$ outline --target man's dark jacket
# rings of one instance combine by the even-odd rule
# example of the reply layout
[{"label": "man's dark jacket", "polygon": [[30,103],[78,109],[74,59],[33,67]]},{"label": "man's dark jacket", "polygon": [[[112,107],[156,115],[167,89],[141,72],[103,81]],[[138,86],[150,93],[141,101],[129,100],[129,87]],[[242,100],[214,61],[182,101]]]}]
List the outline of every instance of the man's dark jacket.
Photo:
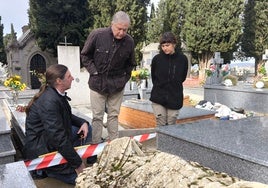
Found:
[{"label": "man's dark jacket", "polygon": [[83,123],[87,121],[72,114],[70,106],[65,96],[60,95],[54,88],[48,87],[45,91],[33,104],[30,109],[29,113],[26,117],[26,134],[25,145],[23,151],[25,159],[32,159],[36,158],[41,155],[51,152],[57,151],[69,162],[65,165],[60,165],[49,168],[52,170],[56,170],[62,173],[69,173],[80,166],[82,162],[81,158],[76,152],[73,147],[72,140],[72,130],[71,125],[75,126],[80,127]]},{"label": "man's dark jacket", "polygon": [[131,36],[127,35],[120,40],[115,39],[112,32],[111,27],[101,28],[95,30],[91,32],[86,41],[81,53],[81,59],[83,64],[86,68],[90,75],[89,82],[89,87],[93,90],[102,94],[108,94],[115,93],[120,91],[124,88],[126,83],[129,81],[133,67],[135,66],[134,47],[134,42]]}]

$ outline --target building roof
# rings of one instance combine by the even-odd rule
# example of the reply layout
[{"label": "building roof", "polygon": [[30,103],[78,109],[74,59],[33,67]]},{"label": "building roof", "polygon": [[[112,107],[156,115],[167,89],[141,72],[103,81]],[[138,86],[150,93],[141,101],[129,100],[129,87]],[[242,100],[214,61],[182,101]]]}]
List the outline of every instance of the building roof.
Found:
[{"label": "building roof", "polygon": [[28,30],[21,35],[18,39],[19,46],[24,46],[25,44],[26,42],[27,44],[28,39],[30,39],[33,35],[33,34],[29,28]]}]

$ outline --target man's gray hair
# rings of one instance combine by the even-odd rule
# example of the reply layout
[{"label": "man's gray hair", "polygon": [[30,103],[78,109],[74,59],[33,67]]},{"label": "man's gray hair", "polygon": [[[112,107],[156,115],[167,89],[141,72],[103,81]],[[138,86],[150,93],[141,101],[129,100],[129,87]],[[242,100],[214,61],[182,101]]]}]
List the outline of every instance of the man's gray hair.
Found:
[{"label": "man's gray hair", "polygon": [[130,19],[129,15],[123,11],[119,11],[115,13],[112,19],[112,23],[123,23],[121,22],[125,23],[129,23],[129,26],[131,22]]}]

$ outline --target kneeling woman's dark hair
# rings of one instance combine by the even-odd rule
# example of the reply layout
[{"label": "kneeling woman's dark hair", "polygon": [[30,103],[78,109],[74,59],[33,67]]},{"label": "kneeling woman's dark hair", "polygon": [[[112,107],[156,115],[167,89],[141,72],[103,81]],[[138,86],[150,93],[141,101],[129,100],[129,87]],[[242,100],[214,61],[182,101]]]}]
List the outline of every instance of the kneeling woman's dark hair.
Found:
[{"label": "kneeling woman's dark hair", "polygon": [[48,86],[54,87],[56,82],[57,78],[64,79],[64,77],[68,69],[65,65],[59,64],[54,64],[50,66],[49,66],[45,73],[46,80],[45,84],[43,84],[40,88],[39,92],[36,94],[34,96],[28,104],[25,110],[26,114],[27,115],[28,115],[30,108],[35,100],[37,100],[42,94]]},{"label": "kneeling woman's dark hair", "polygon": [[46,85],[53,87],[55,87],[56,80],[59,78],[62,79],[64,79],[64,77],[68,69],[65,65],[59,64],[54,64],[50,66],[49,66],[47,70],[46,71]]}]

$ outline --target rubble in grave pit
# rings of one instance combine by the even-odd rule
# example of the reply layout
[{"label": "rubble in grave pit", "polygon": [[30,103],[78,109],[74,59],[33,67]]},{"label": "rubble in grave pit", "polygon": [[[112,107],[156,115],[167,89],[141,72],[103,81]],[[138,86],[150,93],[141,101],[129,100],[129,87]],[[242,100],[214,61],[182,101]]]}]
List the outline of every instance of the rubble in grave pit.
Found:
[{"label": "rubble in grave pit", "polygon": [[98,159],[98,163],[96,163],[91,167],[86,168],[76,179],[76,188],[129,188],[127,187],[136,188],[155,188],[159,187],[172,188],[183,188],[187,187],[194,188],[198,187],[211,188],[219,188],[223,187],[234,188],[250,187],[267,188],[268,186],[260,183],[243,181],[237,178],[228,175],[224,173],[215,172],[208,168],[206,168],[194,162],[188,162],[176,156],[162,152],[156,151],[152,153],[147,153],[142,151],[140,143],[139,143],[132,139],[125,137],[116,139],[106,145],[102,153]]}]

